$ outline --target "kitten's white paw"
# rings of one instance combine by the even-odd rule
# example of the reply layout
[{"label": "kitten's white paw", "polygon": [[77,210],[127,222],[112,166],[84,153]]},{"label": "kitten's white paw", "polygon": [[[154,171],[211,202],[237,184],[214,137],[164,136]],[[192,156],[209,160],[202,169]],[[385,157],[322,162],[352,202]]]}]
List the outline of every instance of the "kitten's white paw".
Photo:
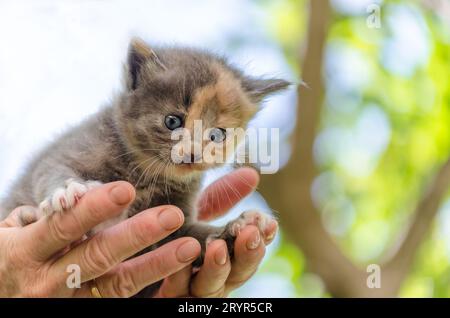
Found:
[{"label": "kitten's white paw", "polygon": [[65,181],[65,187],[61,187],[56,189],[51,196],[50,196],[42,202],[40,203],[39,207],[42,212],[47,215],[51,214],[55,212],[61,212],[68,209],[73,208],[85,193],[91,189],[92,189],[103,184],[97,181],[82,181],[71,178]]},{"label": "kitten's white paw", "polygon": [[228,223],[225,227],[224,231],[220,235],[212,234],[207,237],[206,241],[206,245],[217,239],[224,239],[227,243],[228,249],[231,254],[234,247],[234,242],[236,238],[245,227],[249,225],[253,225],[257,227],[259,231],[265,242],[270,242],[275,234],[274,229],[277,225],[276,226],[277,221],[273,216],[258,211],[252,210],[244,212],[236,219]]},{"label": "kitten's white paw", "polygon": [[228,230],[231,235],[235,237],[238,236],[242,229],[249,225],[255,225],[263,235],[265,233],[269,226],[271,222],[276,219],[267,214],[252,210],[248,210],[250,211],[243,212],[240,217],[228,224]]}]

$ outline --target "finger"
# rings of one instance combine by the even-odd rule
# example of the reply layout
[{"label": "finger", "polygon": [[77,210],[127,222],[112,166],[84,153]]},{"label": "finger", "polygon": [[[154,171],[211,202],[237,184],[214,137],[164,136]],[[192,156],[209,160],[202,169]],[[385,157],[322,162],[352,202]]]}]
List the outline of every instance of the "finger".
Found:
[{"label": "finger", "polygon": [[195,297],[222,297],[225,291],[225,283],[229,275],[231,268],[230,260],[229,260],[227,247],[225,241],[221,240],[217,240],[210,243],[207,248],[203,265],[193,280],[191,287],[191,295]]},{"label": "finger", "polygon": [[21,227],[33,222],[37,220],[41,216],[39,210],[32,206],[20,206],[12,211],[1,223],[0,221],[0,227]]},{"label": "finger", "polygon": [[246,167],[244,168],[240,168],[217,180],[207,187],[203,193],[198,203],[199,209],[199,218],[206,221],[216,218],[224,214],[242,199],[256,189],[259,179],[259,175],[254,169]]},{"label": "finger", "polygon": [[165,278],[158,292],[154,297],[161,298],[176,298],[185,297],[189,296],[189,291],[190,281],[192,274],[192,266],[187,266],[179,271]]},{"label": "finger", "polygon": [[134,255],[145,248],[159,241],[169,235],[182,225],[184,220],[181,210],[173,206],[160,206],[140,213],[114,226],[96,234],[89,240],[70,251],[63,257],[54,263],[50,271],[53,277],[60,277],[65,280],[67,267],[72,264],[77,264],[81,270],[81,283],[97,277],[105,273],[122,261]]},{"label": "finger", "polygon": [[241,232],[236,239],[234,249],[234,257],[230,274],[226,283],[225,293],[227,294],[231,291],[237,288],[247,281],[256,271],[265,253],[265,246],[262,240],[258,229],[254,226],[246,226]]},{"label": "finger", "polygon": [[127,261],[119,265],[111,271],[96,279],[96,284],[100,294],[104,297],[129,297],[135,295],[144,288],[173,274],[188,266],[199,256],[201,248],[199,242],[192,238],[181,238],[170,242],[155,250]]},{"label": "finger", "polygon": [[84,234],[97,225],[120,214],[134,199],[135,195],[135,191],[131,184],[121,181],[107,184],[92,190],[85,194],[75,208],[61,213],[55,213],[49,217],[45,217],[25,228],[20,239],[23,241],[22,246],[29,247],[27,251],[37,260],[45,260],[71,243],[80,239]]}]

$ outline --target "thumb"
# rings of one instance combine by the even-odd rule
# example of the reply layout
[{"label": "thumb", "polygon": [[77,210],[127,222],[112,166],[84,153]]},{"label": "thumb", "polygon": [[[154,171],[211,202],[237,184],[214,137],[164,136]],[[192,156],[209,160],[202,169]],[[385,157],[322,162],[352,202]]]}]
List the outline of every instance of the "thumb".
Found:
[{"label": "thumb", "polygon": [[21,206],[14,209],[4,220],[0,222],[0,227],[21,227],[31,223],[35,222],[39,217],[40,212],[38,208],[32,206],[24,205],[26,206]]},{"label": "thumb", "polygon": [[214,219],[224,214],[246,196],[255,190],[259,182],[259,175],[253,168],[243,167],[245,168],[240,168],[220,178],[207,187],[201,196],[198,203],[199,213],[199,218],[205,221]]}]

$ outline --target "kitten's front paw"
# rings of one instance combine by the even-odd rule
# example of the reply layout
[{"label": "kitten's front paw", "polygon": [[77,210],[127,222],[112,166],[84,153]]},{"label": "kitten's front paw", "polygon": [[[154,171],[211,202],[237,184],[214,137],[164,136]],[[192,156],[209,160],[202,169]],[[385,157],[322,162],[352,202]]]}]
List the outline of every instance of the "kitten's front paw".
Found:
[{"label": "kitten's front paw", "polygon": [[251,210],[242,213],[238,218],[230,222],[226,225],[224,230],[222,234],[218,236],[210,236],[207,240],[207,244],[211,241],[215,239],[224,239],[227,243],[228,248],[231,256],[233,251],[235,239],[244,228],[249,225],[255,225],[259,230],[262,238],[265,238],[265,240],[269,241],[273,238],[267,237],[267,233],[272,231],[274,221],[276,224],[276,219],[270,215],[256,211]]},{"label": "kitten's front paw", "polygon": [[43,213],[47,215],[51,214],[55,212],[61,212],[68,209],[73,208],[85,193],[91,189],[92,189],[103,184],[97,181],[83,181],[74,179],[70,179],[66,180],[64,187],[57,188],[49,197],[40,203],[39,208]]}]

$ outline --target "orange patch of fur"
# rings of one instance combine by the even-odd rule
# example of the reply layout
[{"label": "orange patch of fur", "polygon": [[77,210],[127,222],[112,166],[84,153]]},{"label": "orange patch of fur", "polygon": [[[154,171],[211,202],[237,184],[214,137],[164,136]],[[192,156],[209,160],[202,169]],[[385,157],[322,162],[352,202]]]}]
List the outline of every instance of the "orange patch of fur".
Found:
[{"label": "orange patch of fur", "polygon": [[[216,83],[199,89],[195,94],[187,116],[185,122],[185,127],[193,132],[195,120],[202,120],[203,129],[211,128],[215,127],[224,129],[229,128],[246,128],[248,122],[257,110],[257,105],[251,102],[241,87],[240,81],[234,77],[232,73],[226,70],[218,64],[213,64],[212,68],[216,71],[217,79]],[[231,155],[226,151],[233,143],[234,135],[233,138],[227,138],[224,144],[216,149],[215,153],[225,161],[227,155]],[[211,141],[203,140],[203,147]],[[240,140],[234,140],[235,147]]]},{"label": "orange patch of fur", "polygon": [[242,89],[240,81],[233,76],[230,72],[226,70],[218,64],[211,65],[215,69],[217,76],[217,82],[213,85],[209,85],[198,90],[193,97],[193,102],[189,110],[185,123],[185,128],[192,129],[194,120],[201,120],[206,121],[209,119],[204,117],[210,110],[215,111],[215,122],[213,127],[228,128],[236,128],[246,126],[251,117],[256,113],[257,106],[251,102]]}]

